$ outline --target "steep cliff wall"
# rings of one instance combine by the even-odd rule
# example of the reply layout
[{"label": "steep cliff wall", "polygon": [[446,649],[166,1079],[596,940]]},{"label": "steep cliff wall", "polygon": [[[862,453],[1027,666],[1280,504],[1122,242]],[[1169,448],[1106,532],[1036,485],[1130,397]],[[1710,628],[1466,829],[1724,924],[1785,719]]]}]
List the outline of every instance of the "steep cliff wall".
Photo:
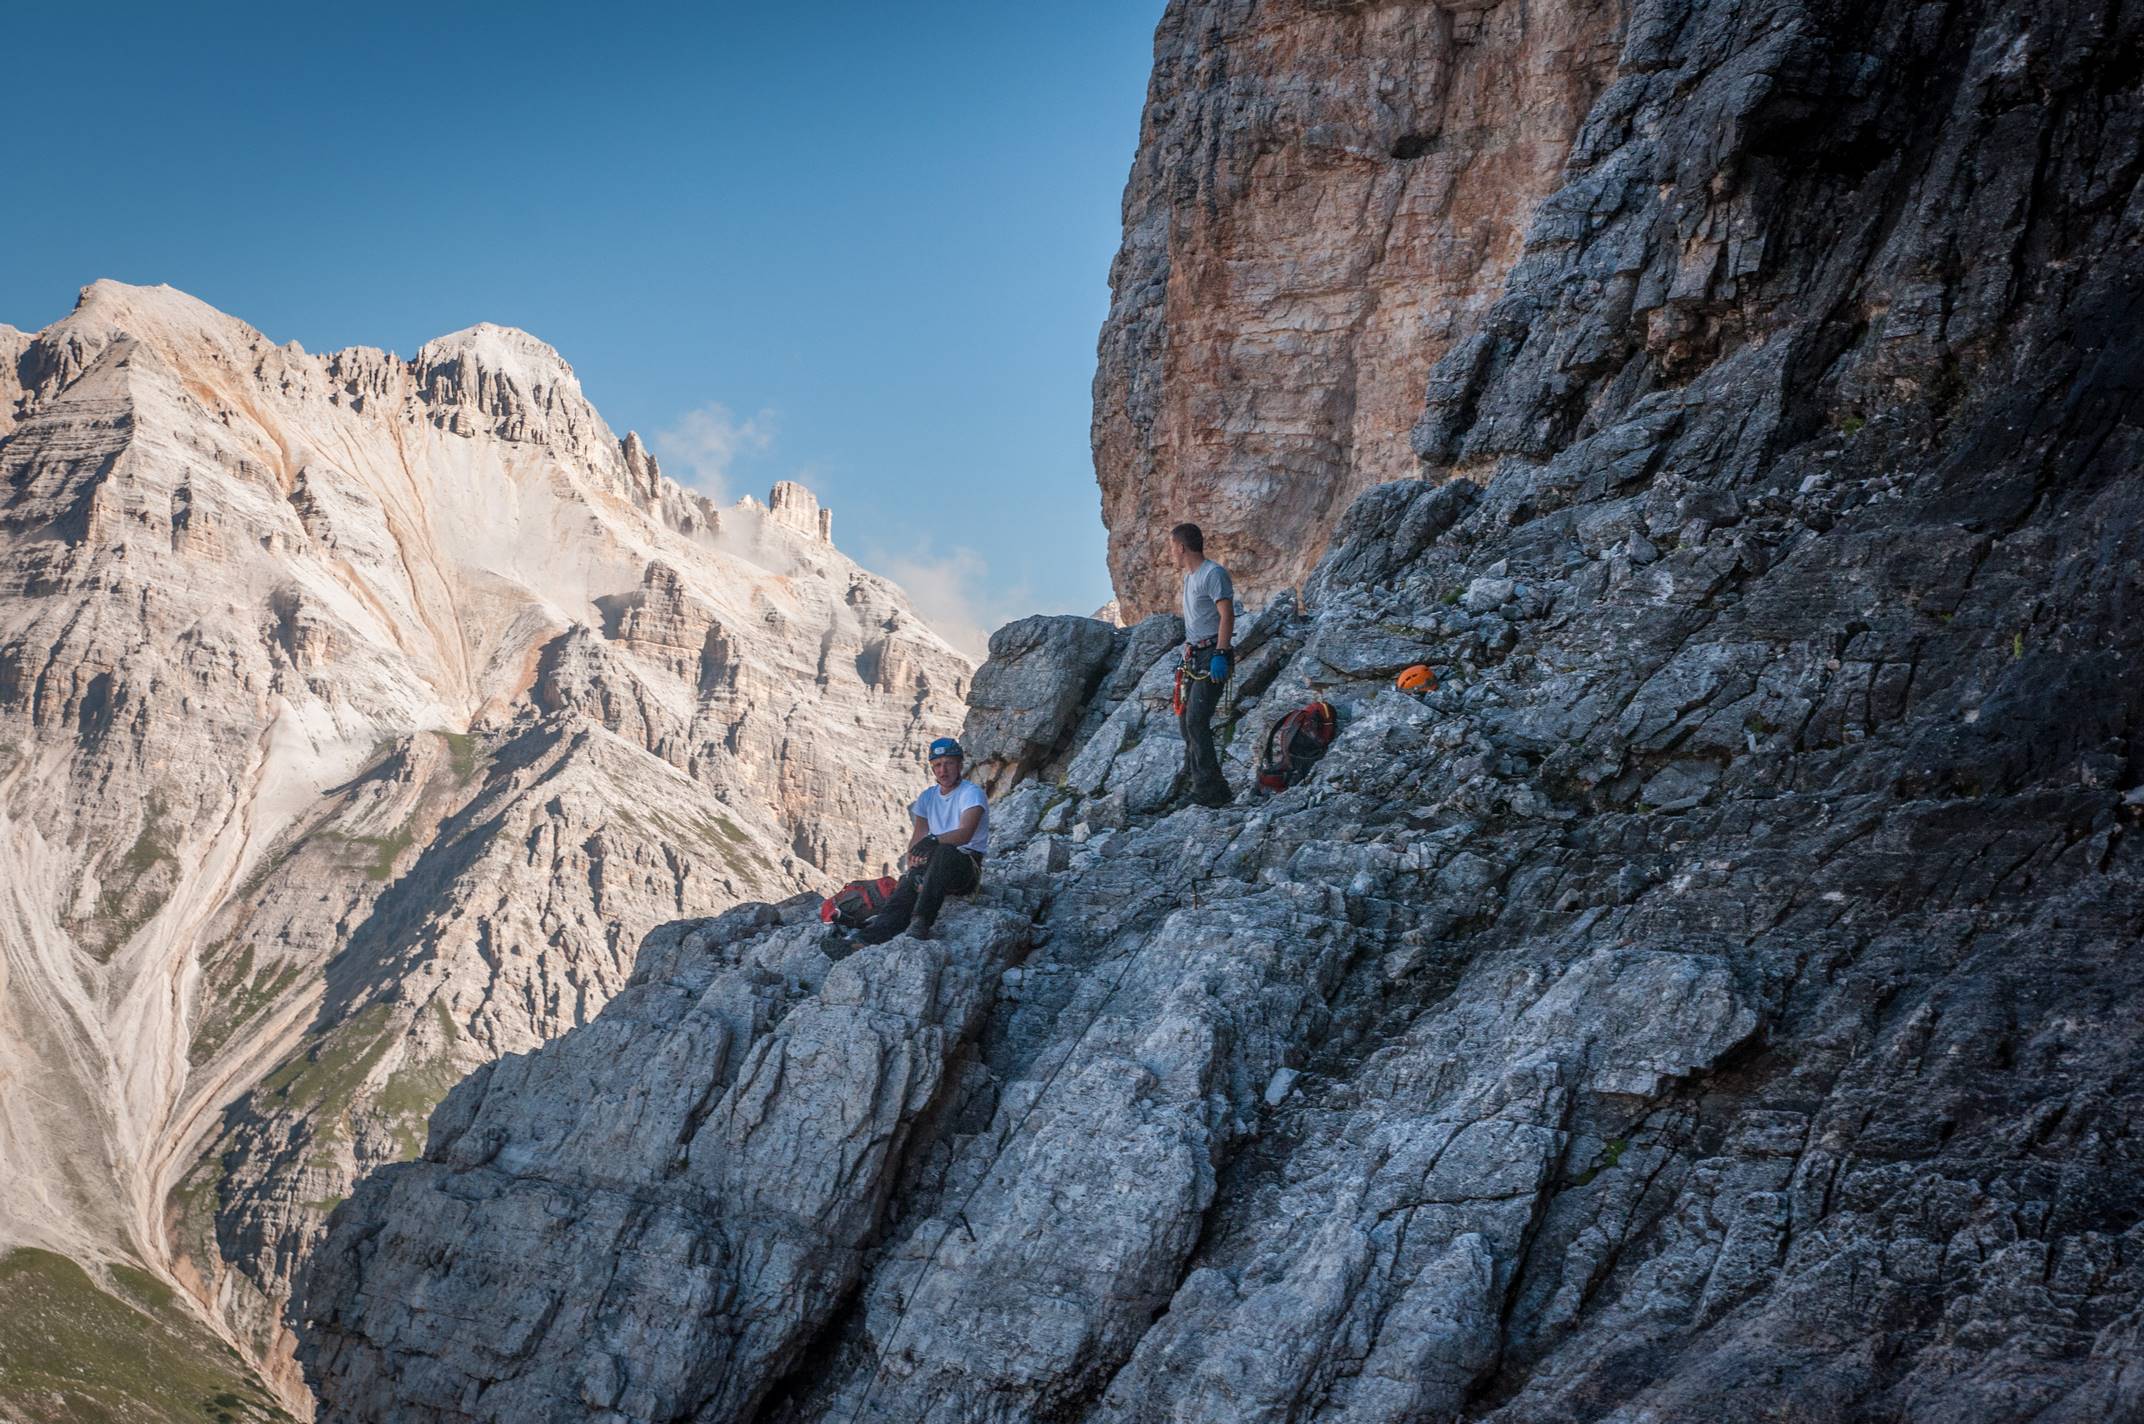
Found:
[{"label": "steep cliff wall", "polygon": [[[1349,505],[1316,572],[1247,627],[1223,733],[1238,786],[1274,718],[1312,694],[1338,703],[1343,732],[1309,781],[1276,797],[1174,812],[1167,616],[1119,630],[1008,629],[971,711],[976,754],[1021,783],[998,802],[986,885],[930,945],[901,940],[829,963],[792,908],[663,931],[636,1009],[456,1090],[419,1161],[378,1173],[337,1212],[303,1300],[304,1362],[329,1418],[851,1421],[1321,1422],[2095,1421],[2144,1416],[2144,955],[2144,187],[2144,11],[2089,3],[1645,3],[1614,28],[1611,66],[1492,309],[1436,363],[1411,440],[1436,479],[1377,484]],[[681,1035],[719,1019],[747,1058],[583,1051],[582,1035]],[[631,1115],[633,1150],[559,1136],[561,1082]],[[861,1009],[885,1015],[818,1074],[796,1050]],[[1003,974],[979,1015],[965,973],[916,998],[948,949]],[[1364,25],[1428,7],[1338,5],[1304,13]],[[1389,684],[1416,661],[1443,675],[1420,701]],[[891,1035],[940,1066],[934,1081],[875,1047]],[[1168,26],[1226,21],[1235,7],[1180,6]]]},{"label": "steep cliff wall", "polygon": [[1094,385],[1094,450],[1114,585],[1130,620],[1173,605],[1176,589],[1159,541],[1174,522],[1198,521],[1250,602],[1297,583],[1317,562],[1334,521],[1362,489],[1416,471],[1408,443],[1430,366],[1480,319],[1515,260],[1529,214],[1556,183],[1581,122],[1614,71],[1621,4],[1576,0],[1336,4],[1310,0],[1173,0],[1161,22],[1139,149],[1124,199],[1124,243],[1110,274],[1113,296]]},{"label": "steep cliff wall", "polygon": [[[956,717],[970,669],[886,585],[830,547],[825,514],[800,486],[723,510],[665,478],[637,438],[615,438],[556,351],[525,333],[484,325],[428,343],[409,361],[365,349],[310,356],[175,291],[96,283],[69,317],[34,335],[0,332],[0,1082],[0,1247],[44,1247],[90,1267],[120,1321],[138,1316],[116,1273],[148,1267],[189,1296],[302,1406],[281,1309],[291,1276],[329,1210],[365,1170],[416,1152],[430,1107],[471,1068],[585,1022],[624,981],[640,938],[656,925],[875,868],[879,827],[899,809],[927,739]],[[0,1359],[0,1413],[52,1404]]]}]

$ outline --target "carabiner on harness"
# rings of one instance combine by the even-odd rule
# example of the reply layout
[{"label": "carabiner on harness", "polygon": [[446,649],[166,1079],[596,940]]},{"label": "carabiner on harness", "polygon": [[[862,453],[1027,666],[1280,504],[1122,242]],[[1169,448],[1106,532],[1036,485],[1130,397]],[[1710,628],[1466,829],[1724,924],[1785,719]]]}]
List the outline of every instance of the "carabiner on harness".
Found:
[{"label": "carabiner on harness", "polygon": [[1181,717],[1185,711],[1184,686],[1187,679],[1194,681],[1213,681],[1210,671],[1198,669],[1189,659],[1181,662],[1176,671],[1172,697],[1172,708],[1174,715]]}]

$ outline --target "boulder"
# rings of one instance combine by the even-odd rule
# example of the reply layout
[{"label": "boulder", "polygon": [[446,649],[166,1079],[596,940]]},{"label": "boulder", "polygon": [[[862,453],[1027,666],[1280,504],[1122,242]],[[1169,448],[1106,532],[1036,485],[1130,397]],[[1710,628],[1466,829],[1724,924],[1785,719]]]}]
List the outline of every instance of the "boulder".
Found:
[{"label": "boulder", "polygon": [[1035,615],[1001,627],[990,638],[988,660],[977,672],[968,696],[968,714],[962,738],[967,754],[968,775],[992,795],[1001,793],[1046,761],[1078,724],[1080,712],[1107,668],[1117,643],[1117,630],[1099,620],[1071,615]]}]

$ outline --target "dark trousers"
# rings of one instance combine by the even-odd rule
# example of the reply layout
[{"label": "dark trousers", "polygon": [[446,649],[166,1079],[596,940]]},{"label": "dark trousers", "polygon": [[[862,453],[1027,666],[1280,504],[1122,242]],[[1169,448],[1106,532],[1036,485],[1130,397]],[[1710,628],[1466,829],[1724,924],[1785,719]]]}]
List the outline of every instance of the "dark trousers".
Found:
[{"label": "dark trousers", "polygon": [[926,866],[910,868],[884,907],[867,921],[858,935],[865,944],[881,944],[906,931],[912,919],[927,927],[934,926],[945,896],[971,894],[980,883],[979,859],[953,846],[936,846]]},{"label": "dark trousers", "polygon": [[1232,794],[1221,770],[1213,738],[1211,721],[1224,685],[1222,681],[1186,677],[1184,687],[1184,706],[1178,723],[1184,744],[1184,768],[1190,782],[1191,795],[1202,801],[1228,800]]}]

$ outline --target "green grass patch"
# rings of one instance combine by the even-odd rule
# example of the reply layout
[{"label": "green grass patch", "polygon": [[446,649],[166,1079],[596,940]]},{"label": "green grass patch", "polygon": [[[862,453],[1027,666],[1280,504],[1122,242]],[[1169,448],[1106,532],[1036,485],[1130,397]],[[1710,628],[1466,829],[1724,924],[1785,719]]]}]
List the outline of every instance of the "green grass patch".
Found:
[{"label": "green grass patch", "polygon": [[446,1042],[450,1044],[460,1041],[462,1034],[442,998],[435,997],[431,1002],[431,1006],[437,1017]]},{"label": "green grass patch", "polygon": [[16,1249],[0,1259],[0,1417],[14,1424],[250,1424],[288,1420],[233,1350],[180,1307],[169,1287],[139,1268],[114,1267],[116,1291],[104,1289],[73,1261],[45,1250]]},{"label": "green grass patch", "polygon": [[386,836],[360,836],[332,830],[322,830],[316,834],[323,840],[339,842],[358,851],[361,858],[353,862],[345,862],[345,868],[360,870],[369,880],[386,881],[392,876],[395,861],[415,842],[415,819],[413,818]]},{"label": "green grass patch", "polygon": [[252,975],[252,947],[248,944],[227,981],[211,975],[203,995],[204,1004],[199,1026],[189,1047],[189,1061],[196,1066],[207,1062],[231,1041],[237,1030],[280,1002],[300,973],[298,964],[286,963],[276,970]]},{"label": "green grass patch", "polygon": [[235,899],[238,903],[245,904],[254,900],[269,878],[286,865],[299,847],[301,840],[294,839],[273,850],[272,854],[266,855],[242,883]]},{"label": "green grass patch", "polygon": [[1574,1187],[1587,1185],[1603,1171],[1613,1169],[1629,1146],[1626,1140],[1617,1138],[1607,1140],[1600,1156],[1583,1172],[1571,1181]]},{"label": "green grass patch", "polygon": [[390,1076],[378,1099],[378,1108],[388,1121],[388,1129],[396,1143],[396,1161],[411,1161],[421,1154],[431,1114],[463,1074],[450,1063],[435,1060],[399,1066]]},{"label": "green grass patch", "polygon": [[163,825],[168,809],[160,797],[152,796],[149,800],[143,826],[136,840],[119,864],[119,870],[131,880],[139,879],[161,862],[175,861],[171,847],[163,832]]},{"label": "green grass patch", "polygon": [[697,837],[713,851],[717,859],[739,873],[772,874],[773,865],[752,847],[751,839],[727,817],[717,813],[701,817],[696,824]]},{"label": "green grass patch", "polygon": [[349,843],[367,848],[372,852],[372,858],[363,868],[367,878],[377,881],[385,881],[391,876],[396,859],[415,842],[414,822],[407,822],[386,837],[351,837]]},{"label": "green grass patch", "polygon": [[315,1124],[318,1138],[333,1141],[348,1135],[348,1115],[360,1088],[398,1037],[388,1025],[388,1006],[377,1002],[347,1022],[331,1030],[264,1079],[258,1090],[265,1105],[307,1115]]},{"label": "green grass patch", "polygon": [[475,775],[482,761],[480,745],[477,738],[472,733],[439,733],[448,748],[450,769],[458,783],[467,784]]},{"label": "green grass patch", "polygon": [[174,1238],[182,1249],[203,1262],[216,1259],[215,1215],[218,1205],[217,1186],[222,1174],[221,1155],[213,1144],[204,1150],[167,1198],[167,1214],[173,1224]]},{"label": "green grass patch", "polygon": [[641,837],[671,845],[696,845],[705,849],[712,858],[739,875],[773,875],[774,864],[755,849],[751,837],[722,813],[712,813],[685,820],[654,811],[647,818],[636,814],[629,808],[619,807],[614,813],[618,820]]},{"label": "green grass patch", "polygon": [[96,909],[88,920],[79,924],[81,942],[99,962],[106,962],[165,905],[172,888],[169,883],[145,883],[160,866],[177,867],[177,858],[164,826],[169,809],[161,797],[149,797],[143,824],[137,838],[104,879]]}]

